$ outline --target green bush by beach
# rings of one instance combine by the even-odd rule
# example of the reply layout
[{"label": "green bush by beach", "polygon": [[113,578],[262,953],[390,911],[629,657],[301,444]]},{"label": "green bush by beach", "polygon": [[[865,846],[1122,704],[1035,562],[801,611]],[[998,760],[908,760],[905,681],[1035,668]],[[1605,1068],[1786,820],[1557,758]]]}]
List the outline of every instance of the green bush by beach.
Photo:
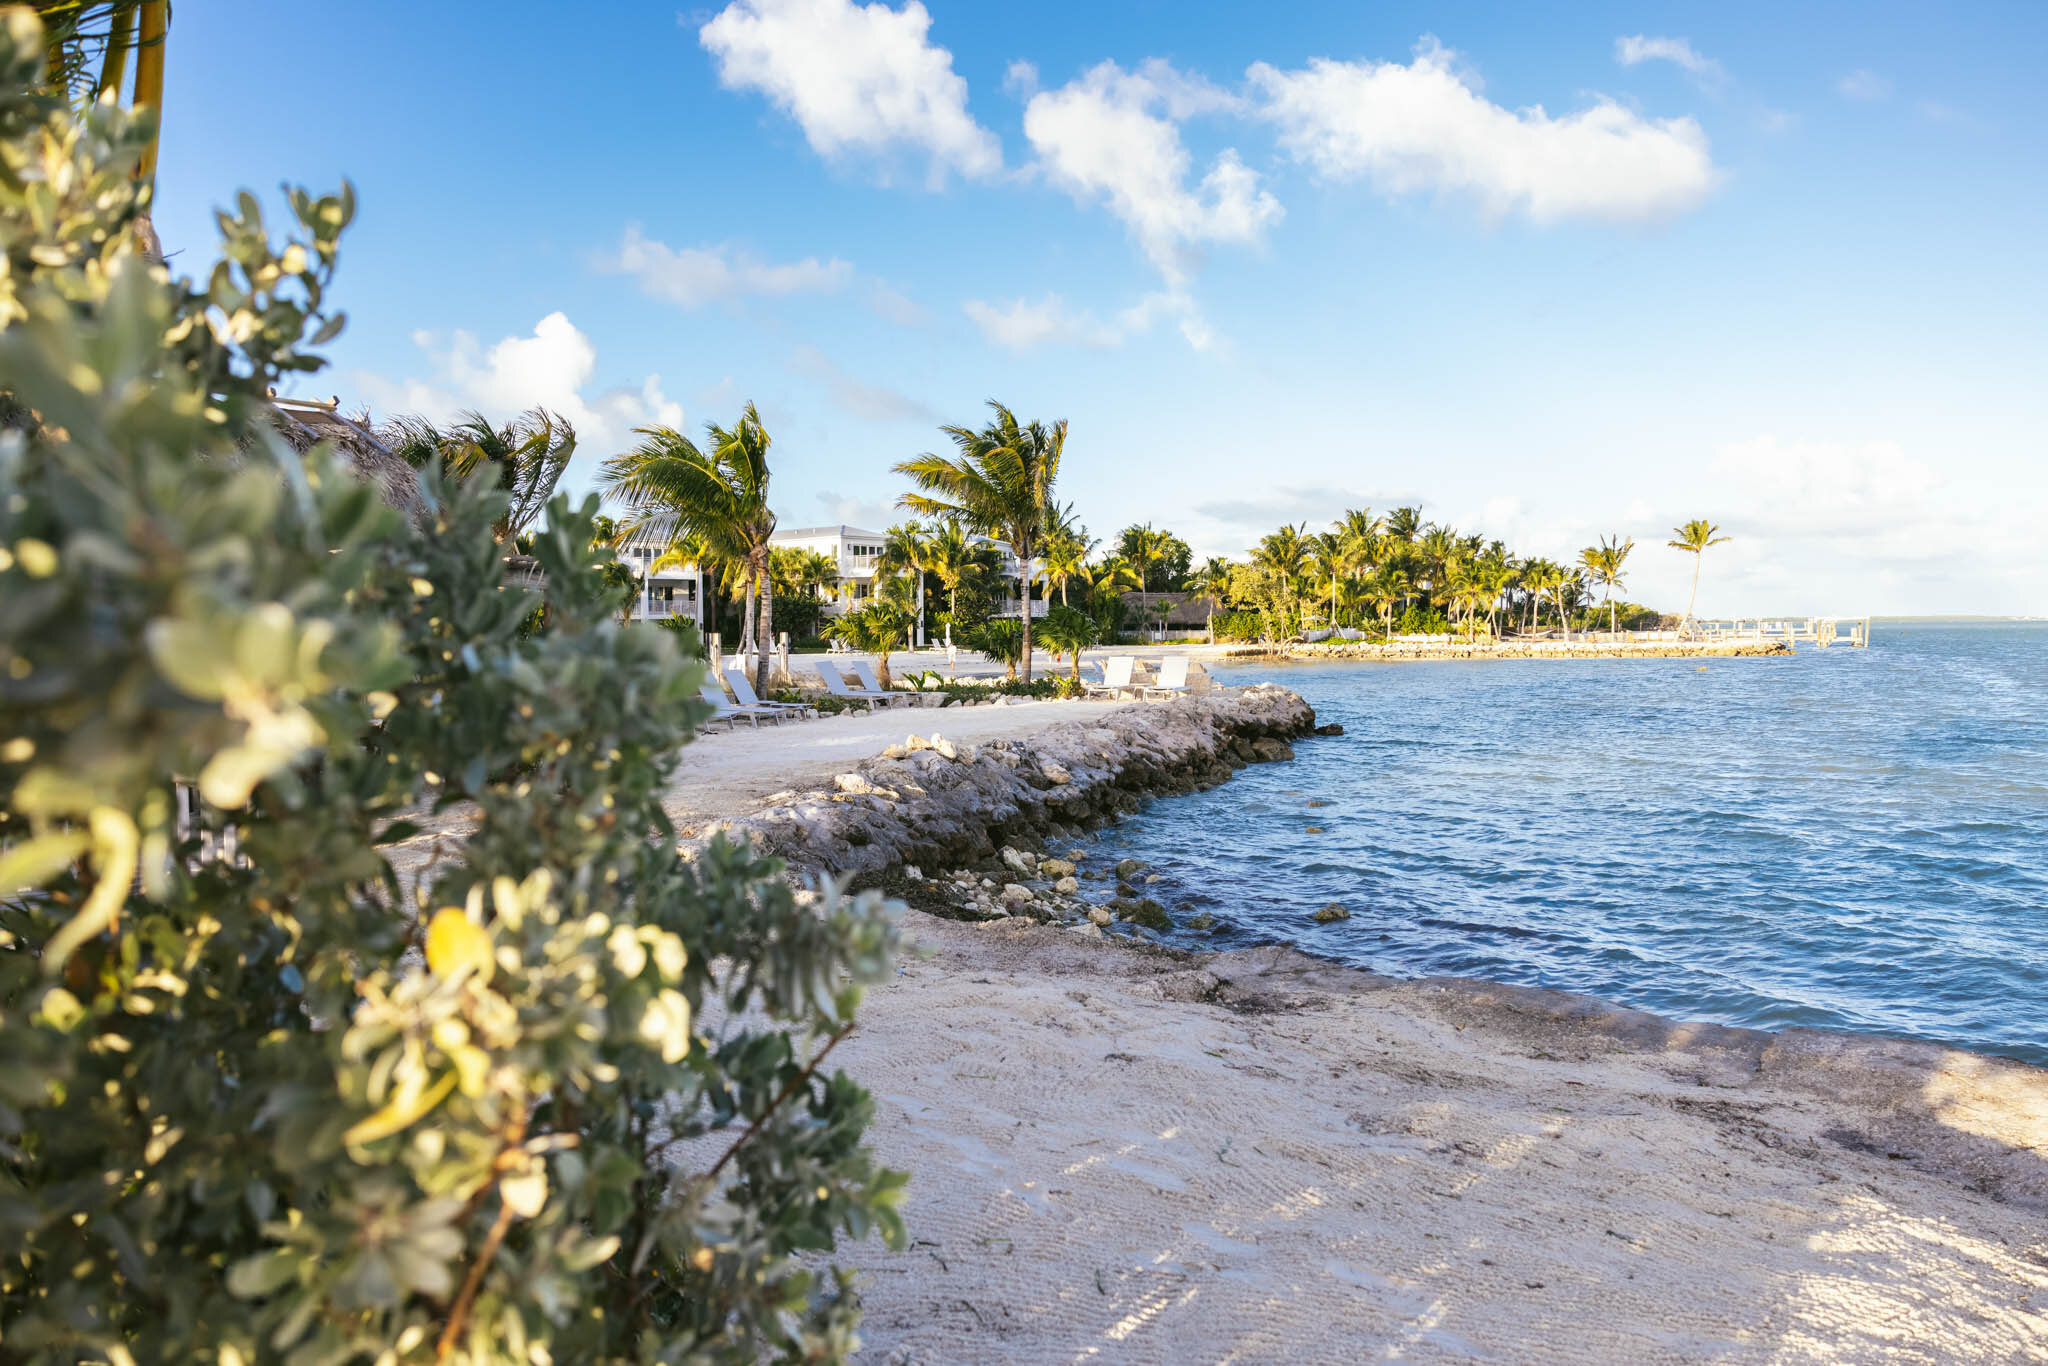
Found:
[{"label": "green bush by beach", "polygon": [[[875,898],[798,900],[772,863],[718,842],[684,863],[659,798],[703,709],[686,639],[624,627],[590,501],[552,500],[530,546],[546,585],[536,593],[507,586],[506,492],[429,461],[401,512],[323,443],[301,452],[280,438],[267,391],[323,364],[311,349],[340,330],[330,287],[353,196],[289,193],[288,240],[277,243],[252,196],[221,216],[223,260],[200,278],[171,277],[137,250],[148,125],[108,102],[79,113],[34,87],[47,66],[35,18],[0,10],[0,358],[7,398],[0,439],[0,1167],[0,1358],[40,1366],[102,1361],[837,1361],[851,1350],[859,1301],[817,1254],[876,1230],[900,1246],[902,1175],[875,1167],[861,1141],[873,1102],[825,1062],[896,950],[893,922]],[[472,808],[476,829],[401,876],[385,856],[437,810]]]}]

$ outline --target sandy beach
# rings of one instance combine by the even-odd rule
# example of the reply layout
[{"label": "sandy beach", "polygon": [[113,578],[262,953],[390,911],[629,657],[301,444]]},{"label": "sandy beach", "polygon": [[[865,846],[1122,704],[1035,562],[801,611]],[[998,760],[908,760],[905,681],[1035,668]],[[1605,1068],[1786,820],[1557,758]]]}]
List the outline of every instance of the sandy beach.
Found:
[{"label": "sandy beach", "polygon": [[883,1159],[915,1173],[905,1211],[914,1242],[903,1254],[859,1245],[867,1362],[1913,1362],[2040,1362],[2048,1347],[2048,1073],[1959,1051],[1844,1035],[1677,1026],[1572,996],[1469,982],[1398,982],[1267,948],[1204,957],[1091,942],[1072,930],[1010,922],[974,926],[911,914],[909,932],[932,952],[868,998],[859,1030],[835,1058],[878,1097],[872,1140]]}]

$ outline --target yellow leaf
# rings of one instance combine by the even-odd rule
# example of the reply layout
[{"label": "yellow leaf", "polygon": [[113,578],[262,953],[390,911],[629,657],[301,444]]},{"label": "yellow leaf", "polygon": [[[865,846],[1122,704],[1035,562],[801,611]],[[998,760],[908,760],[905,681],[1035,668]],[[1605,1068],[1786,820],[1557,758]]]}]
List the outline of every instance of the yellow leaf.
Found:
[{"label": "yellow leaf", "polygon": [[345,1145],[356,1146],[372,1142],[400,1132],[432,1110],[454,1087],[458,1078],[454,1072],[449,1072],[432,1085],[414,1094],[401,1093],[379,1111],[351,1127],[343,1136]]},{"label": "yellow leaf", "polygon": [[481,980],[488,981],[493,971],[492,945],[489,934],[481,927],[470,921],[464,911],[453,907],[444,907],[435,914],[429,925],[425,951],[429,967],[437,976],[452,977],[466,970],[476,973]]}]

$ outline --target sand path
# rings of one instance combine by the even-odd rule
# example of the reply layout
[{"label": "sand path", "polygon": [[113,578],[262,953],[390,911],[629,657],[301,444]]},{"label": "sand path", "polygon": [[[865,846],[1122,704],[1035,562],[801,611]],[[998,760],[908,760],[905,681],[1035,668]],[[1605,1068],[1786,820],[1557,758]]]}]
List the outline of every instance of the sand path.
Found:
[{"label": "sand path", "polygon": [[664,808],[683,833],[708,820],[732,820],[808,787],[830,786],[833,778],[914,733],[928,738],[937,732],[952,740],[971,742],[1023,735],[1049,725],[1070,721],[1089,722],[1132,703],[1116,701],[1019,701],[1001,706],[889,708],[873,713],[845,713],[804,722],[745,726],[697,737],[686,749],[681,766],[664,795]]},{"label": "sand path", "polygon": [[914,1172],[905,1212],[915,1243],[903,1254],[860,1245],[867,1362],[1925,1362],[2041,1362],[2048,1348],[2048,1073],[1956,1052],[1834,1035],[1676,1029],[1636,1012],[1586,1011],[1576,998],[1475,984],[1398,983],[1269,949],[1198,959],[1087,942],[1070,929],[949,923],[912,913],[909,929],[936,952],[870,995],[858,1032],[834,1056],[878,1098],[872,1138],[883,1160]]}]

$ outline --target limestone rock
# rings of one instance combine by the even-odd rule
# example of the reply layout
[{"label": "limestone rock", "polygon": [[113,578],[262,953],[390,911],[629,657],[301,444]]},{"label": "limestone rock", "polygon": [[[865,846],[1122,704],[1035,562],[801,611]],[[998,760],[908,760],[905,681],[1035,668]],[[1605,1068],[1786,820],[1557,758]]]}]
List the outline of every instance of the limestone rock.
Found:
[{"label": "limestone rock", "polygon": [[1265,762],[1274,762],[1290,760],[1295,757],[1292,748],[1286,741],[1271,737],[1263,737],[1253,742],[1252,748],[1258,759]]},{"label": "limestone rock", "polygon": [[1077,894],[1080,886],[1078,879],[1071,875],[1059,877],[1053,886],[1056,893],[1069,896]]},{"label": "limestone rock", "polygon": [[1099,927],[1106,927],[1113,923],[1113,914],[1107,906],[1097,905],[1090,908],[1088,914],[1089,919],[1092,924]]},{"label": "limestone rock", "polygon": [[1156,900],[1149,898],[1143,898],[1133,901],[1125,901],[1118,903],[1116,910],[1118,918],[1152,929],[1163,930],[1171,928],[1171,921],[1164,906]]},{"label": "limestone rock", "polygon": [[1056,879],[1061,879],[1073,876],[1077,871],[1077,865],[1069,860],[1050,857],[1041,857],[1038,862],[1038,871],[1041,876]]},{"label": "limestone rock", "polygon": [[1024,877],[1033,877],[1039,874],[1039,861],[1037,855],[1006,846],[1001,851],[1001,858],[1004,864],[1014,872]]},{"label": "limestone rock", "polygon": [[1048,780],[1057,786],[1064,786],[1069,784],[1072,780],[1071,772],[1060,764],[1048,761],[1042,764],[1041,771]]},{"label": "limestone rock", "polygon": [[1115,872],[1119,878],[1128,880],[1143,870],[1145,865],[1139,860],[1134,858],[1127,858],[1118,862],[1115,866]]},{"label": "limestone rock", "polygon": [[1312,918],[1319,923],[1327,923],[1350,919],[1351,911],[1336,903],[1330,903],[1315,911]]}]

